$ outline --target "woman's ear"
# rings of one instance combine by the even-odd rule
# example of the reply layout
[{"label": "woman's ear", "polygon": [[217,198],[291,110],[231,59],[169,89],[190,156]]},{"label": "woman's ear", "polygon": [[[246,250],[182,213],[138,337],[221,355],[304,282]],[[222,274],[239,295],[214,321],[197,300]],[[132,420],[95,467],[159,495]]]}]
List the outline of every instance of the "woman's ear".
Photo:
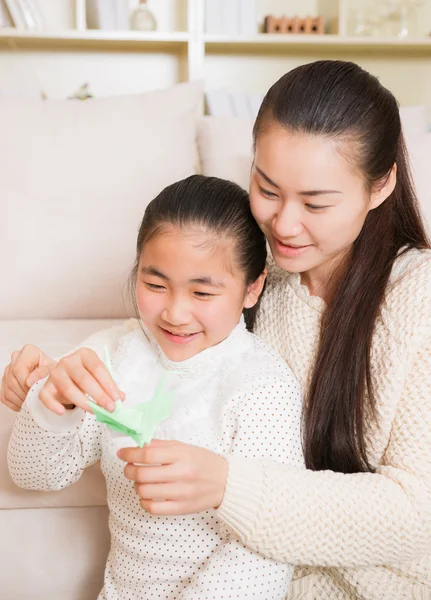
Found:
[{"label": "woman's ear", "polygon": [[263,290],[267,274],[267,268],[263,272],[258,278],[258,279],[247,287],[246,295],[244,301],[244,308],[251,308],[256,305]]},{"label": "woman's ear", "polygon": [[395,188],[397,180],[397,166],[395,162],[383,186],[377,188],[372,192],[371,197],[371,205],[370,209],[372,210],[378,207],[391,195]]}]

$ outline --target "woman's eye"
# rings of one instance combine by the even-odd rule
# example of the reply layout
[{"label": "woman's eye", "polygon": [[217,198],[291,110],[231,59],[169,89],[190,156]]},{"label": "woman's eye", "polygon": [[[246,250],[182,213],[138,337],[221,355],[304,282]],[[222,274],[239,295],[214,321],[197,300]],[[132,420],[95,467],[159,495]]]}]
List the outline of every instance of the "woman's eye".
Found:
[{"label": "woman's eye", "polygon": [[315,211],[320,210],[328,207],[325,206],[322,206],[310,204],[306,204],[305,206],[309,209]]},{"label": "woman's eye", "polygon": [[262,195],[269,198],[276,197],[276,194],[270,191],[263,188],[259,187],[259,190]]},{"label": "woman's eye", "polygon": [[160,285],[150,283],[146,283],[147,287],[151,290],[156,291],[164,291],[165,289],[166,288]]}]

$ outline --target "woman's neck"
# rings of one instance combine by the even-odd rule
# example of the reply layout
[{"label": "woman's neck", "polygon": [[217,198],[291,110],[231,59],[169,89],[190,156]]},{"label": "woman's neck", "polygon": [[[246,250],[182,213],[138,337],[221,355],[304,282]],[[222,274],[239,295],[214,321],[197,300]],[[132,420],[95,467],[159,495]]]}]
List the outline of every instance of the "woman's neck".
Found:
[{"label": "woman's neck", "polygon": [[340,271],[347,253],[343,253],[343,254],[333,258],[318,266],[317,267],[301,273],[301,283],[307,287],[311,296],[316,296],[322,298],[328,305],[332,299],[336,289],[337,284],[340,278]]}]

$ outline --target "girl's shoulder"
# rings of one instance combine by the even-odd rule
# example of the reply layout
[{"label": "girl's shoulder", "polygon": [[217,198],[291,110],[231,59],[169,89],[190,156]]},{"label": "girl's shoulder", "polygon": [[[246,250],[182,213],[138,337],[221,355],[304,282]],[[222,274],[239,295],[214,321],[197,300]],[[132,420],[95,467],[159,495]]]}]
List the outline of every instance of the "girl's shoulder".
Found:
[{"label": "girl's shoulder", "polygon": [[274,386],[282,382],[295,387],[299,387],[299,383],[293,372],[281,355],[272,346],[268,344],[258,336],[249,332],[245,332],[249,339],[248,348],[244,351],[243,356],[239,357],[235,369],[233,369],[234,377],[241,381],[246,385],[254,387],[262,387]]}]

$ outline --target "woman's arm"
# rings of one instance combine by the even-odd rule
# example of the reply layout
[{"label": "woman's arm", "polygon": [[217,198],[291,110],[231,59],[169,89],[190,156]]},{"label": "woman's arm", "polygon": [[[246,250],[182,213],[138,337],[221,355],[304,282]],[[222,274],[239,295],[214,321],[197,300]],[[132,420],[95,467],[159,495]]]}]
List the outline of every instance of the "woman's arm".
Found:
[{"label": "woman's arm", "polygon": [[431,552],[431,339],[427,340],[418,354],[410,374],[393,423],[390,439],[382,464],[375,473],[342,474],[330,472],[297,471],[281,465],[245,460],[236,456],[230,456],[227,487],[218,515],[248,547],[270,558],[296,564],[348,567],[395,564],[417,558]]}]

